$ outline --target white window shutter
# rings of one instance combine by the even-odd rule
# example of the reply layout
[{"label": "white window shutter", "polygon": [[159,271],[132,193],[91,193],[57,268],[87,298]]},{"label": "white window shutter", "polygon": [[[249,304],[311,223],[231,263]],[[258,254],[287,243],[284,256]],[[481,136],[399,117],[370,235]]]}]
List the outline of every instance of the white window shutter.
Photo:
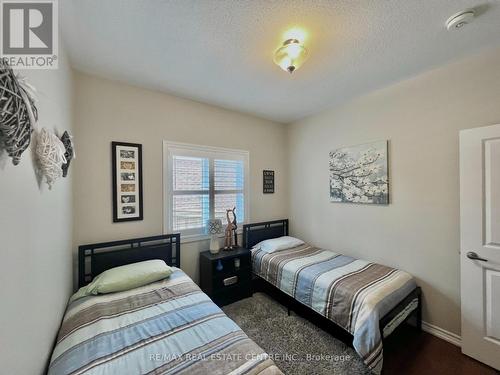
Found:
[{"label": "white window shutter", "polygon": [[164,171],[165,232],[180,232],[184,238],[188,237],[199,237],[205,235],[205,228],[207,220],[213,218],[222,219],[224,224],[226,223],[226,209],[236,208],[237,222],[241,224],[248,220],[248,152],[246,151],[164,142]]}]

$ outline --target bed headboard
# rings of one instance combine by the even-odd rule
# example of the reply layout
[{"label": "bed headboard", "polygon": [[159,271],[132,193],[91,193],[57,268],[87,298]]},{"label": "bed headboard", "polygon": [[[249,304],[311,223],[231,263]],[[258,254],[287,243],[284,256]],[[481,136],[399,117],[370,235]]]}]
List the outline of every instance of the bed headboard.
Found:
[{"label": "bed headboard", "polygon": [[78,255],[78,288],[84,286],[91,282],[94,277],[108,269],[115,267],[137,262],[156,259],[161,259],[171,266],[180,267],[180,234],[169,234],[156,236],[100,243],[79,246]]},{"label": "bed headboard", "polygon": [[255,245],[260,242],[265,240],[279,237],[283,236],[287,236],[289,232],[289,223],[288,219],[284,219],[278,220],[243,225],[243,247],[250,249]]}]

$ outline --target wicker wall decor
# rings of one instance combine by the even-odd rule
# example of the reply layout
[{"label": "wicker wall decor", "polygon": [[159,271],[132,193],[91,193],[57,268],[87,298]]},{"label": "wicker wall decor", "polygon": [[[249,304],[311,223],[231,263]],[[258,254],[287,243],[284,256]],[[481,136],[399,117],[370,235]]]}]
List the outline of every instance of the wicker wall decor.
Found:
[{"label": "wicker wall decor", "polygon": [[21,155],[29,146],[31,139],[31,134],[38,119],[38,113],[35,105],[33,93],[23,80],[16,77],[11,68],[0,58],[0,141],[10,157],[14,165],[18,165],[20,161]]},{"label": "wicker wall decor", "polygon": [[65,152],[64,154],[66,161],[62,166],[63,176],[63,177],[67,177],[67,175],[71,160],[75,158],[74,144],[73,143],[72,139],[73,137],[66,131],[62,134],[61,140],[65,148]]},{"label": "wicker wall decor", "polygon": [[50,132],[47,129],[43,128],[38,132],[36,134],[36,142],[35,150],[37,161],[37,163],[40,173],[44,176],[49,187],[51,189],[55,181],[63,175],[62,165],[66,163],[65,154],[66,150],[64,145],[60,139],[54,134]]}]

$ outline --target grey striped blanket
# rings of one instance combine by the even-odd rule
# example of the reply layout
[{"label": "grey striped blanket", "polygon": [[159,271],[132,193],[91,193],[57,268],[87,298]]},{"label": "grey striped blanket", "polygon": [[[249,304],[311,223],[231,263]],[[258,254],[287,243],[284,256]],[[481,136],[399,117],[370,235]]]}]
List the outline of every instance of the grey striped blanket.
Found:
[{"label": "grey striped blanket", "polygon": [[52,375],[61,374],[253,374],[269,375],[281,373],[266,353],[258,346],[204,294],[192,280],[178,268],[168,279],[124,292],[87,297],[75,301],[68,306],[51,360],[48,373]]},{"label": "grey striped blanket", "polygon": [[275,252],[270,254],[256,249],[252,250],[253,272],[305,305],[311,308],[343,328],[354,336],[353,346],[373,373],[380,373],[383,359],[382,340],[379,327],[379,320],[409,294],[416,286],[414,278],[404,271],[357,259],[330,251],[319,249],[306,244],[294,248]]}]

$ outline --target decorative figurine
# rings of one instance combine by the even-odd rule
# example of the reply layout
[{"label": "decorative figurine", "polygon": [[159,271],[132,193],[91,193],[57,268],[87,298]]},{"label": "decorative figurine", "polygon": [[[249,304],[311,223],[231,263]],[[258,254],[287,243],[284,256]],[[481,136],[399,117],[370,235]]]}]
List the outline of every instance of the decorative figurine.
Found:
[{"label": "decorative figurine", "polygon": [[236,215],[233,209],[234,220],[233,222],[234,226],[233,230],[234,236],[234,248],[238,248],[238,243],[237,230],[238,228],[237,223],[237,219]]},{"label": "decorative figurine", "polygon": [[[224,250],[232,250],[233,248],[233,232],[235,232],[236,224],[236,215],[235,213],[236,207],[233,207],[233,209],[227,209],[226,211],[227,225],[225,232],[225,241]],[[230,217],[230,212],[232,215],[232,220]]]}]

